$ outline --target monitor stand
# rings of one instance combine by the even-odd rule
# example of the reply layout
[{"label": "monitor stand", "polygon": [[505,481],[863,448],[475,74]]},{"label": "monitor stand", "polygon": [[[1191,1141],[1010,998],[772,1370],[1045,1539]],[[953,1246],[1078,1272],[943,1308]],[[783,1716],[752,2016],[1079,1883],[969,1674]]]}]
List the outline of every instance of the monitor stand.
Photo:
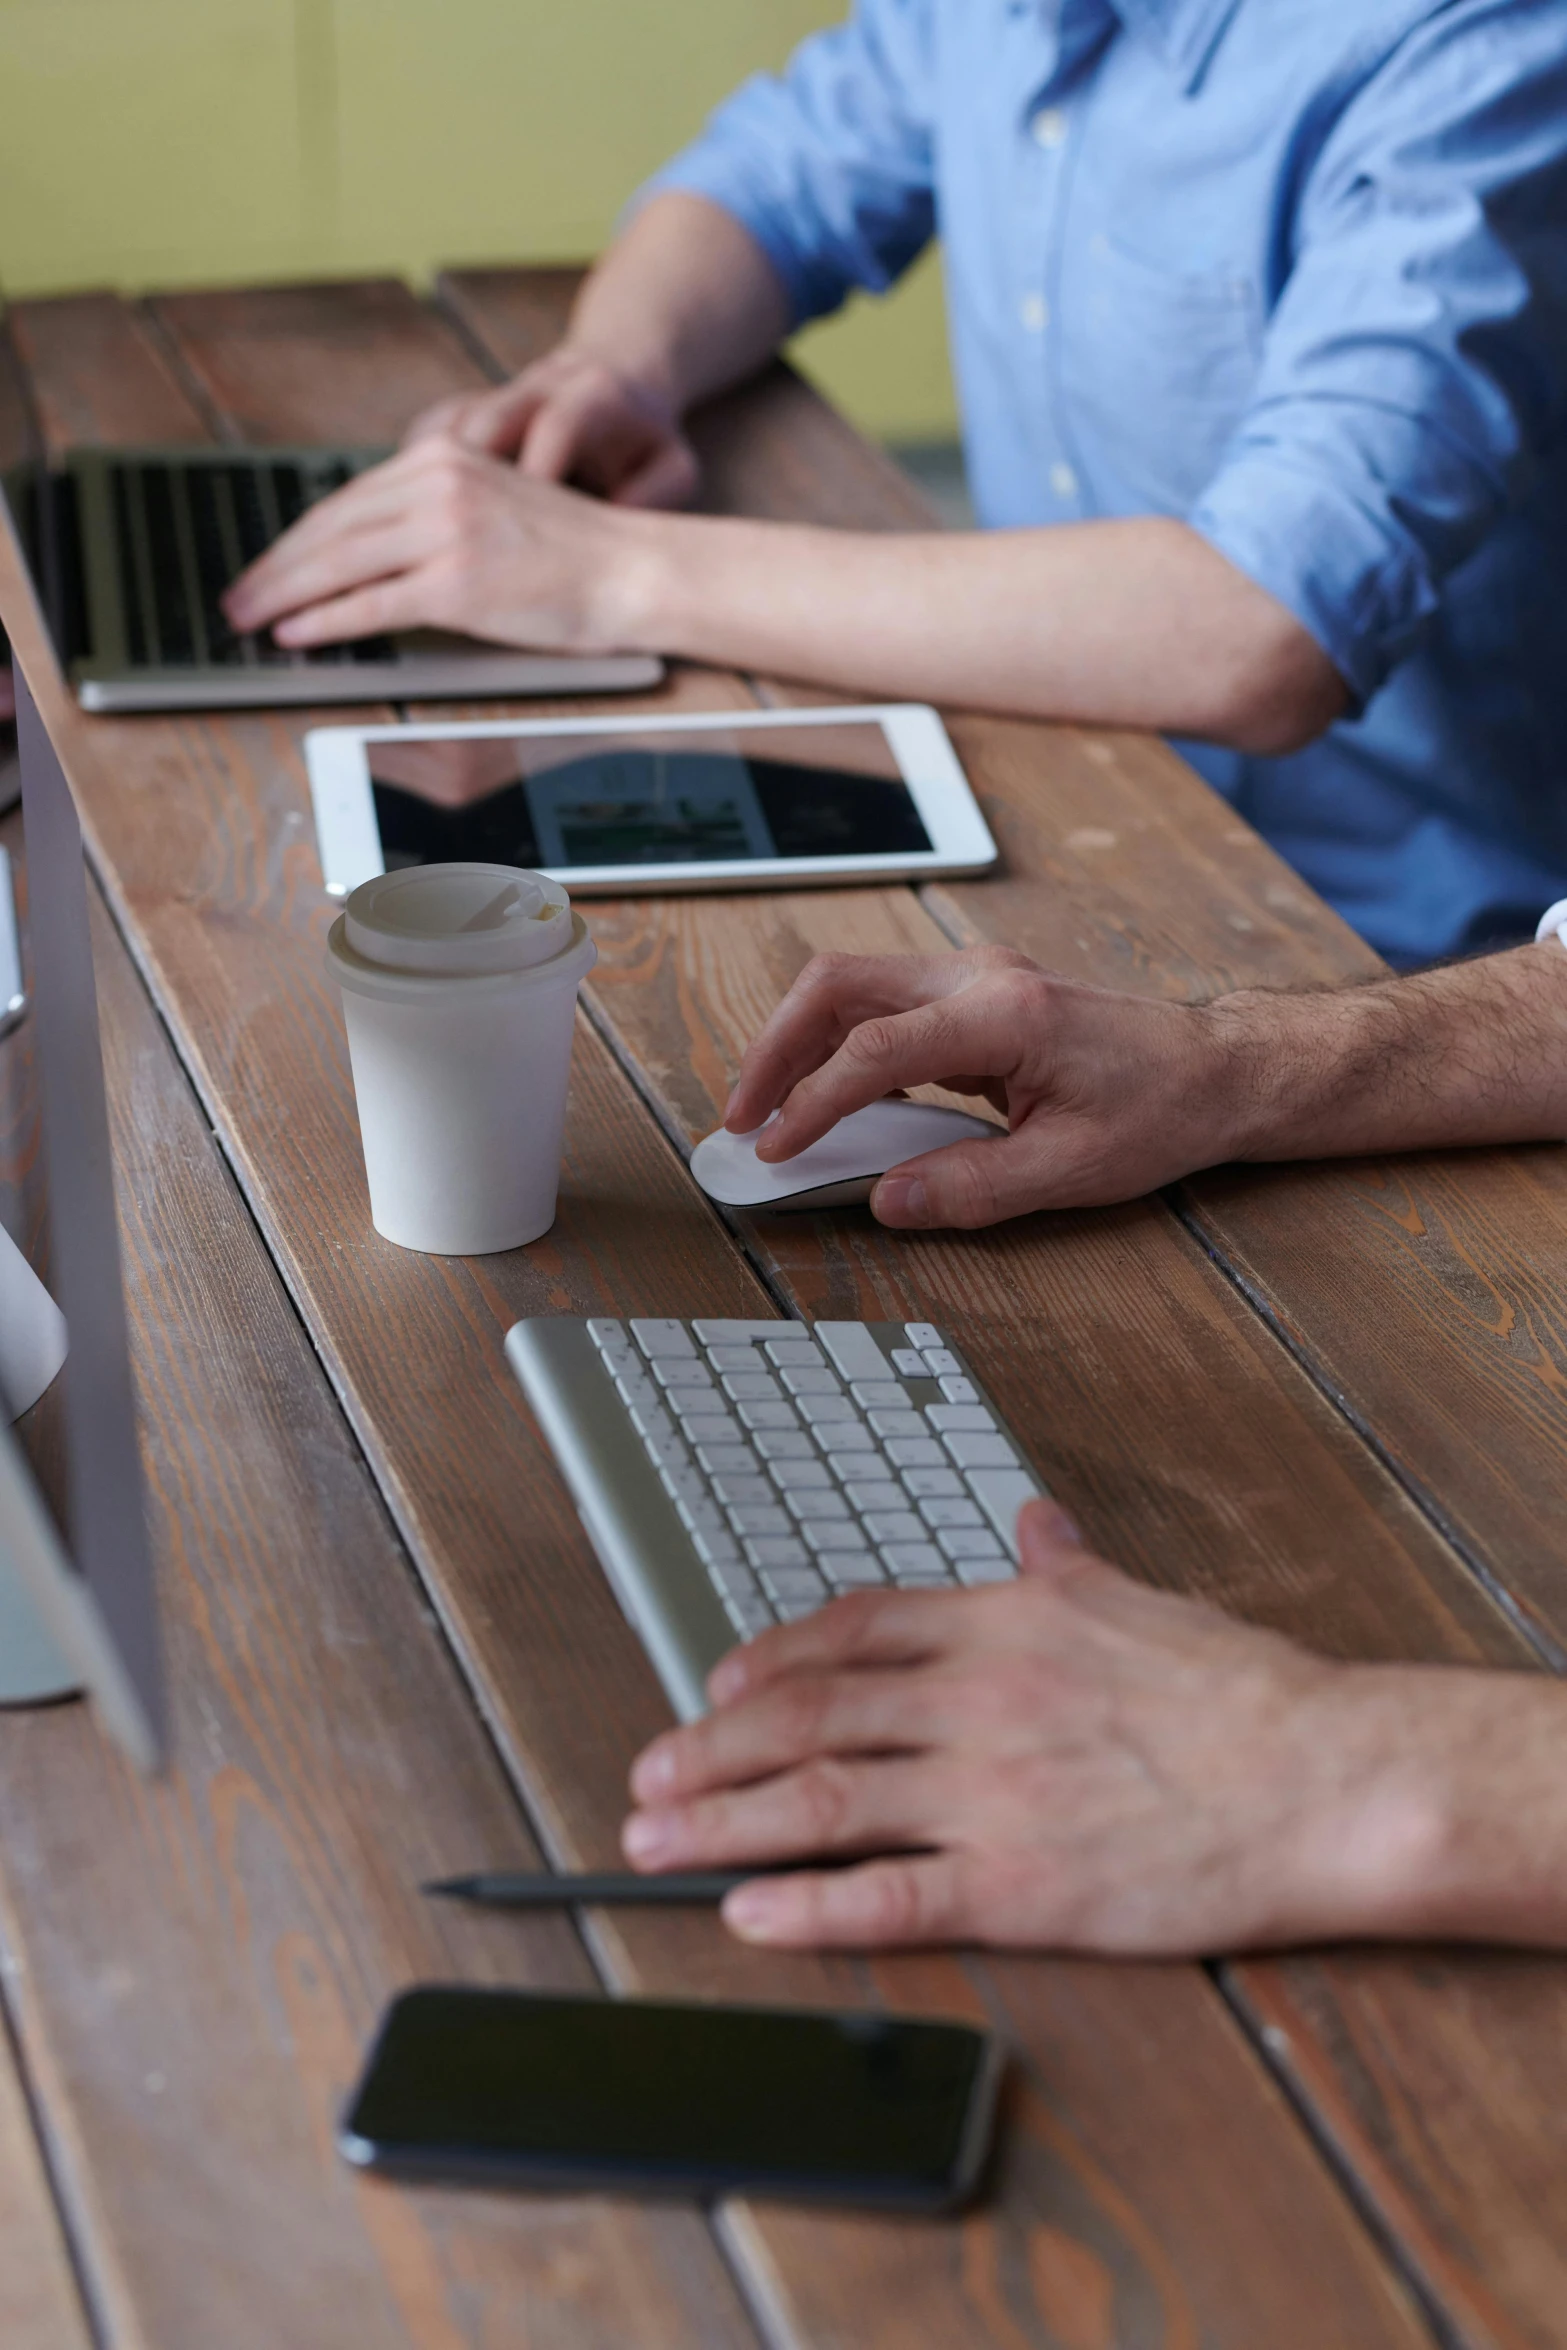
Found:
[{"label": "monitor stand", "polygon": [[[66,1359],[66,1334],[63,1316],[6,1231],[0,1225],[0,1411],[6,1420],[20,1418],[47,1389]],[[4,1529],[0,1526],[0,1707],[42,1702],[77,1693],[81,1681],[45,1629],[28,1592],[3,1552]]]}]

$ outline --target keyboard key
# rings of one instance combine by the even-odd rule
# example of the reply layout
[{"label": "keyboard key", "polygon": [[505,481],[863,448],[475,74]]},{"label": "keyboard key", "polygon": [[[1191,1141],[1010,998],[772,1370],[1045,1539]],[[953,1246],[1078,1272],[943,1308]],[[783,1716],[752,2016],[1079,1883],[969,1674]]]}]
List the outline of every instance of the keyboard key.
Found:
[{"label": "keyboard key", "polygon": [[740,1441],[740,1433],[733,1419],[722,1413],[678,1412],[682,1428],[688,1442],[696,1446]]},{"label": "keyboard key", "polygon": [[984,1524],[983,1516],[976,1504],[966,1499],[934,1498],[921,1501],[918,1514],[925,1525],[933,1529],[948,1528],[982,1528]]},{"label": "keyboard key", "polygon": [[957,1355],[947,1348],[940,1347],[923,1350],[923,1358],[926,1369],[930,1375],[937,1378],[962,1374],[963,1367]]},{"label": "keyboard key", "polygon": [[811,1567],[784,1567],[761,1570],[761,1583],[768,1596],[776,1602],[790,1602],[809,1599],[820,1603],[828,1595],[824,1578]]},{"label": "keyboard key", "polygon": [[666,1411],[658,1404],[639,1404],[631,1409],[629,1416],[645,1443],[678,1441],[674,1422]]},{"label": "keyboard key", "polygon": [[928,1348],[945,1348],[945,1337],[934,1324],[911,1322],[905,1325],[905,1333],[909,1346],[922,1352]]},{"label": "keyboard key", "polygon": [[920,1437],[924,1432],[919,1417],[911,1407],[897,1410],[876,1410],[868,1414],[869,1422],[875,1433],[884,1439],[910,1439]]},{"label": "keyboard key", "polygon": [[798,1416],[790,1404],[780,1400],[739,1404],[737,1408],[737,1415],[746,1428],[754,1430],[792,1430],[800,1428]]},{"label": "keyboard key", "polygon": [[957,1466],[966,1469],[1007,1468],[1017,1466],[1017,1454],[1008,1440],[998,1434],[947,1433],[942,1440],[948,1454]]},{"label": "keyboard key", "polygon": [[731,1591],[736,1598],[743,1598],[756,1590],[756,1578],[733,1545],[726,1551],[717,1550],[717,1537],[698,1535],[695,1542],[708,1574],[721,1591]]},{"label": "keyboard key", "polygon": [[1039,1489],[1033,1478],[1024,1471],[1014,1468],[976,1468],[969,1473],[968,1484],[974,1497],[1012,1557],[1017,1557],[1016,1525],[1019,1511],[1026,1502],[1039,1496]]},{"label": "keyboard key", "polygon": [[786,1491],[784,1504],[793,1518],[803,1521],[847,1521],[850,1516],[849,1504],[838,1490],[807,1489],[803,1491]]},{"label": "keyboard key", "polygon": [[[792,1333],[800,1337],[808,1336],[802,1324],[777,1319],[767,1320],[698,1319],[692,1322],[691,1329],[696,1339],[706,1346],[771,1339]],[[658,1324],[649,1327],[683,1327],[677,1324]]]},{"label": "keyboard key", "polygon": [[938,1546],[946,1558],[953,1561],[1002,1557],[1002,1546],[995,1535],[987,1528],[950,1527],[939,1529],[936,1537]]},{"label": "keyboard key", "polygon": [[809,1564],[809,1554],[803,1542],[794,1536],[748,1537],[742,1545],[745,1556],[756,1569],[763,1572],[794,1566],[804,1567]]},{"label": "keyboard key", "polygon": [[871,1332],[861,1322],[819,1321],[815,1324],[815,1337],[831,1358],[840,1375],[847,1380],[878,1380],[887,1377],[887,1359]]},{"label": "keyboard key", "polygon": [[782,1401],[781,1391],[776,1380],[766,1373],[759,1372],[725,1373],[721,1381],[723,1392],[735,1403],[747,1402]]},{"label": "keyboard key", "polygon": [[903,1486],[909,1494],[919,1499],[934,1497],[962,1497],[965,1492],[964,1483],[956,1471],[946,1467],[910,1467],[903,1470],[901,1480]]},{"label": "keyboard key", "polygon": [[923,1356],[915,1349],[894,1349],[891,1359],[893,1367],[901,1379],[920,1379],[926,1376]]},{"label": "keyboard key", "polygon": [[784,1536],[792,1532],[792,1523],[785,1509],[769,1501],[760,1504],[731,1507],[726,1514],[738,1534],[751,1537]]},{"label": "keyboard key", "polygon": [[706,1481],[698,1472],[684,1465],[675,1464],[659,1467],[660,1481],[668,1494],[677,1504],[686,1500],[696,1505],[706,1504],[709,1498]]},{"label": "keyboard key", "polygon": [[810,1459],[777,1461],[769,1464],[769,1473],[776,1485],[785,1492],[823,1491],[836,1491],[835,1481],[827,1464],[822,1459]]},{"label": "keyboard key", "polygon": [[890,1572],[898,1578],[908,1575],[928,1575],[945,1580],[947,1575],[946,1565],[938,1549],[928,1542],[893,1542],[881,1546],[882,1559]]},{"label": "keyboard key", "polygon": [[749,1474],[755,1467],[754,1457],[749,1447],[739,1442],[698,1445],[696,1458],[702,1469],[711,1476]]},{"label": "keyboard key", "polygon": [[880,1454],[877,1439],[862,1422],[846,1423],[833,1422],[824,1424],[815,1431],[816,1441],[826,1453],[836,1473],[842,1477],[864,1472],[863,1460],[858,1468],[847,1468],[842,1465],[845,1460],[861,1454],[874,1458]]},{"label": "keyboard key", "polygon": [[811,1395],[796,1397],[796,1408],[801,1418],[810,1426],[843,1425],[861,1426],[855,1407],[845,1395]]},{"label": "keyboard key", "polygon": [[713,1346],[706,1350],[708,1363],[715,1372],[761,1373],[766,1370],[763,1361],[752,1345]]},{"label": "keyboard key", "polygon": [[770,1628],[777,1620],[774,1610],[759,1592],[754,1598],[748,1595],[739,1598],[725,1594],[724,1603],[731,1622],[743,1640],[754,1638],[762,1631]]},{"label": "keyboard key", "polygon": [[764,1352],[770,1362],[780,1369],[827,1369],[827,1362],[819,1347],[802,1332],[797,1332],[786,1338],[775,1338],[765,1343]]},{"label": "keyboard key", "polygon": [[676,1319],[631,1319],[629,1329],[645,1355],[688,1356],[695,1352],[692,1340],[683,1323]]},{"label": "keyboard key", "polygon": [[659,1406],[663,1401],[663,1393],[652,1380],[639,1370],[615,1373],[615,1384],[617,1391],[628,1410],[640,1404]]},{"label": "keyboard key", "polygon": [[955,1572],[962,1585],[973,1587],[1012,1581],[1017,1579],[1016,1569],[1011,1560],[1003,1555],[992,1558],[961,1560],[956,1563]]},{"label": "keyboard key", "polygon": [[818,1552],[816,1563],[829,1582],[842,1588],[871,1587],[886,1584],[885,1571],[876,1555],[868,1549],[856,1551],[837,1549]]},{"label": "keyboard key", "polygon": [[[945,1465],[941,1445],[933,1438],[892,1439],[886,1446],[886,1455],[894,1465],[902,1469],[931,1468]],[[952,1438],[948,1444],[972,1444],[996,1441],[992,1439],[972,1438]]]},{"label": "keyboard key", "polygon": [[671,1393],[677,1390],[716,1393],[715,1384],[711,1374],[698,1358],[674,1358],[659,1356],[653,1358],[651,1365],[653,1375],[661,1388]]},{"label": "keyboard key", "polygon": [[625,1326],[617,1319],[596,1317],[588,1319],[586,1326],[589,1334],[600,1347],[615,1344],[625,1345],[629,1342]]},{"label": "keyboard key", "polygon": [[943,1375],[939,1382],[944,1400],[951,1404],[978,1404],[981,1400],[979,1392],[970,1379],[961,1375]]},{"label": "keyboard key", "polygon": [[784,1387],[791,1396],[798,1398],[824,1396],[841,1397],[843,1393],[841,1382],[831,1370],[823,1366],[819,1368],[782,1368],[779,1373]]},{"label": "keyboard key", "polygon": [[894,1511],[906,1507],[905,1496],[900,1486],[888,1480],[868,1481],[857,1478],[847,1483],[845,1489],[852,1507],[862,1514],[875,1510]]},{"label": "keyboard key", "polygon": [[767,1461],[816,1458],[816,1448],[810,1435],[796,1424],[786,1429],[761,1428],[756,1434],[753,1449],[758,1456]]},{"label": "keyboard key", "polygon": [[803,1522],[799,1528],[800,1535],[813,1552],[858,1550],[865,1547],[864,1536],[851,1519],[840,1522],[811,1520]]},{"label": "keyboard key", "polygon": [[922,1543],[926,1538],[926,1531],[915,1512],[904,1510],[885,1513],[869,1513],[865,1519],[865,1529],[871,1540],[880,1545],[912,1543]]},{"label": "keyboard key", "polygon": [[895,1380],[857,1381],[850,1390],[854,1401],[865,1411],[906,1408],[908,1401],[904,1388]]},{"label": "keyboard key", "polygon": [[926,1416],[929,1425],[941,1433],[956,1432],[986,1435],[995,1431],[996,1423],[992,1414],[981,1405],[943,1404],[927,1406]]},{"label": "keyboard key", "polygon": [[686,1471],[691,1468],[692,1455],[678,1434],[666,1438],[643,1436],[644,1450],[654,1466]]},{"label": "keyboard key", "polygon": [[[773,1491],[765,1475],[758,1472],[753,1464],[749,1473],[715,1475],[712,1490],[719,1501],[729,1507],[770,1506],[773,1501]],[[987,1540],[995,1539],[987,1534]]]}]

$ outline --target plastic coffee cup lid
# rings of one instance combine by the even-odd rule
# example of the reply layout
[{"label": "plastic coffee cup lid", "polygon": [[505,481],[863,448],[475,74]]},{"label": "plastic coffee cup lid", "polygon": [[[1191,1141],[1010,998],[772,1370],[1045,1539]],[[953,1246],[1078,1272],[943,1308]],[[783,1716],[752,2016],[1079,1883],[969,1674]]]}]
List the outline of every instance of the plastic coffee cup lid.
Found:
[{"label": "plastic coffee cup lid", "polygon": [[558,883],[538,873],[498,864],[454,863],[404,868],[365,881],[348,896],[343,915],[345,944],[363,959],[394,970],[451,974],[500,972],[534,967],[560,954],[571,942],[573,920],[567,894]]}]

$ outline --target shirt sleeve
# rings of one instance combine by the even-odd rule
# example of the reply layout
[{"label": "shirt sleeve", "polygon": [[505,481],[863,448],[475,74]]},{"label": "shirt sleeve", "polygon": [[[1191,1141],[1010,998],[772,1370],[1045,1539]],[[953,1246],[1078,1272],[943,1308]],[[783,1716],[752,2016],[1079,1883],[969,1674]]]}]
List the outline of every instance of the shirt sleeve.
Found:
[{"label": "shirt sleeve", "polygon": [[1563,431],[1567,376],[1567,8],[1558,0],[1459,0],[1404,39],[1366,81],[1325,142],[1299,207],[1295,255],[1269,325],[1258,386],[1219,468],[1188,518],[1222,553],[1288,607],[1318,639],[1362,705],[1417,643],[1437,613],[1443,583],[1527,492],[1543,455]]},{"label": "shirt sleeve", "polygon": [[796,324],[836,308],[855,286],[882,291],[914,260],[933,232],[934,206],[930,112],[930,0],[859,0],[849,23],[806,39],[781,75],[755,75],[713,114],[700,138],[644,186],[634,203],[674,188],[706,197],[737,218],[766,252],[787,290]]}]

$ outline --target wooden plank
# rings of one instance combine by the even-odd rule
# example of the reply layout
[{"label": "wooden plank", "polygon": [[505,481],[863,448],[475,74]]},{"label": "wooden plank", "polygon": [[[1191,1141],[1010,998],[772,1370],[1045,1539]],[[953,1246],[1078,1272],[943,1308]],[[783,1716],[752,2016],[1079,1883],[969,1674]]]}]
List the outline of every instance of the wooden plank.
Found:
[{"label": "wooden plank", "polygon": [[8,2350],[91,2350],[91,2333],[81,2305],[43,2160],[10,2044],[0,2036],[0,2339]]},{"label": "wooden plank", "polygon": [[[1351,1169],[1224,1173],[1187,1188],[1188,1211],[1211,1246],[1237,1263],[1307,1359],[1347,1321],[1378,1376],[1360,1378],[1351,1398],[1415,1489],[1477,1541],[1513,1531],[1508,1581],[1534,1595],[1526,1564],[1543,1550],[1553,1589],[1562,1531],[1539,1520],[1560,1477],[1559,1152],[1541,1150]],[[1438,2298],[1487,2341],[1552,2341],[1567,2293],[1561,2260],[1562,1969],[1556,1960],[1376,1954],[1266,1962],[1235,1971],[1232,1985],[1278,2063]],[[924,893],[949,936],[1006,938],[1055,966],[1103,983],[1190,998],[1245,984],[1333,983],[1374,973],[1377,959],[1163,746],[1140,737],[957,717],[952,730],[1004,849],[1001,877]],[[715,948],[709,913],[699,942],[662,936],[678,912],[630,910],[594,983],[627,1062],[643,1066],[670,1119],[693,1135],[711,1122],[745,1039],[811,945],[841,943],[838,928],[773,904],[779,918]],[[1356,1571],[1350,1611],[1306,1583],[1276,1622],[1348,1654],[1459,1654],[1410,1602],[1407,1566],[1389,1581],[1382,1561],[1370,1573],[1390,1612],[1381,1626],[1360,1615],[1368,1581]],[[864,1227],[845,1218],[825,1276],[795,1225],[774,1220],[774,1279],[809,1272],[842,1311],[866,1290]],[[1093,1364],[1106,1420],[1141,1430],[1160,1426],[1165,1401],[1126,1395],[1118,1333],[1065,1327],[1052,1299],[1051,1338]],[[1227,1393],[1208,1348],[1198,1369],[1211,1409],[1194,1449],[1225,1496],[1248,1490],[1242,1462],[1214,1460],[1212,1429],[1255,1414],[1261,1387],[1245,1381]],[[1099,1528],[1118,1556],[1155,1573],[1167,1549],[1138,1542],[1135,1478],[1108,1489]],[[1261,1614],[1284,1560],[1254,1577],[1255,1526],[1216,1595]],[[1444,1350],[1476,1365],[1494,1411],[1457,1426],[1472,1387],[1408,1374]],[[497,352],[511,360],[504,286],[466,280],[463,315],[476,336],[494,307]],[[1334,1555],[1339,1533],[1299,1522],[1297,1564]],[[1474,1429],[1491,1439],[1500,1413],[1506,1464],[1474,1507],[1492,1453],[1477,1454]],[[967,1256],[952,1267],[949,1311],[970,1303]],[[887,1278],[879,1249],[870,1291],[887,1312]],[[789,479],[788,462],[771,446],[754,458]],[[1072,1495],[1091,1525],[1098,1496]],[[1003,1383],[1012,1349],[986,1375]],[[714,974],[730,999],[714,1011]],[[1389,1267],[1406,1296],[1389,1301]],[[709,984],[691,991],[693,961]]]},{"label": "wooden plank", "polygon": [[[518,1311],[763,1311],[763,1292],[595,1039],[581,1041],[559,1222],[547,1242],[515,1256],[457,1264],[412,1258],[379,1243],[365,1225],[346,1064],[318,953],[326,909],[312,894],[303,791],[289,723],[263,719],[161,726],[151,750],[55,712],[133,936],[223,1137],[554,1850],[575,1861],[609,1856],[631,1752],[665,1714],[643,1658],[617,1617],[499,1357],[499,1332]],[[1020,2001],[1036,2083],[1037,2122],[1010,2142],[999,2205],[958,2230],[747,2212],[730,2222],[779,2340],[829,2344],[887,2331],[892,2292],[900,2341],[1059,2342],[1088,2261],[1106,2268],[1115,2306],[1170,2313],[1170,2338],[1226,2344],[1315,2342],[1305,2304],[1315,2294],[1347,2344],[1418,2340],[1407,2308],[1195,1970],[1107,1970],[1101,2030],[1077,2044],[1081,2006],[1059,2011],[1060,2063]],[[737,1950],[707,1917],[600,1920],[595,1941],[621,1984],[811,1998],[861,1995],[859,1969]],[[940,2006],[1001,1999],[991,1981],[945,1961],[876,1971],[883,1986]],[[1118,2028],[1114,1985],[1140,1984],[1149,2006]],[[1157,2132],[1147,2128],[1152,2072],[1168,2086]],[[1036,1999],[1049,2009],[1053,1971],[1039,1968]],[[184,347],[210,391],[207,355]],[[1190,2217],[1196,2241],[1166,2242]]]},{"label": "wooden plank", "polygon": [[[333,2154],[332,2123],[382,2001],[420,1976],[592,1988],[593,1973],[564,1921],[487,1920],[420,1899],[420,1879],[493,1854],[537,1854],[319,1369],[117,938],[100,919],[97,941],[127,1266],[176,1711],[176,1770],[156,1789],[133,1784],[77,1706],[0,1719],[0,1896],[21,2024],[99,2305],[115,2340],[173,2350],[336,2346],[350,2306],[355,2344],[520,2344],[557,2329],[610,2350],[630,2339],[735,2350],[755,2339],[698,2216],[581,2202],[519,2208],[507,2199],[408,2194],[359,2180]],[[7,1182],[37,1192],[27,1027],[0,1048],[0,1124]]]}]

